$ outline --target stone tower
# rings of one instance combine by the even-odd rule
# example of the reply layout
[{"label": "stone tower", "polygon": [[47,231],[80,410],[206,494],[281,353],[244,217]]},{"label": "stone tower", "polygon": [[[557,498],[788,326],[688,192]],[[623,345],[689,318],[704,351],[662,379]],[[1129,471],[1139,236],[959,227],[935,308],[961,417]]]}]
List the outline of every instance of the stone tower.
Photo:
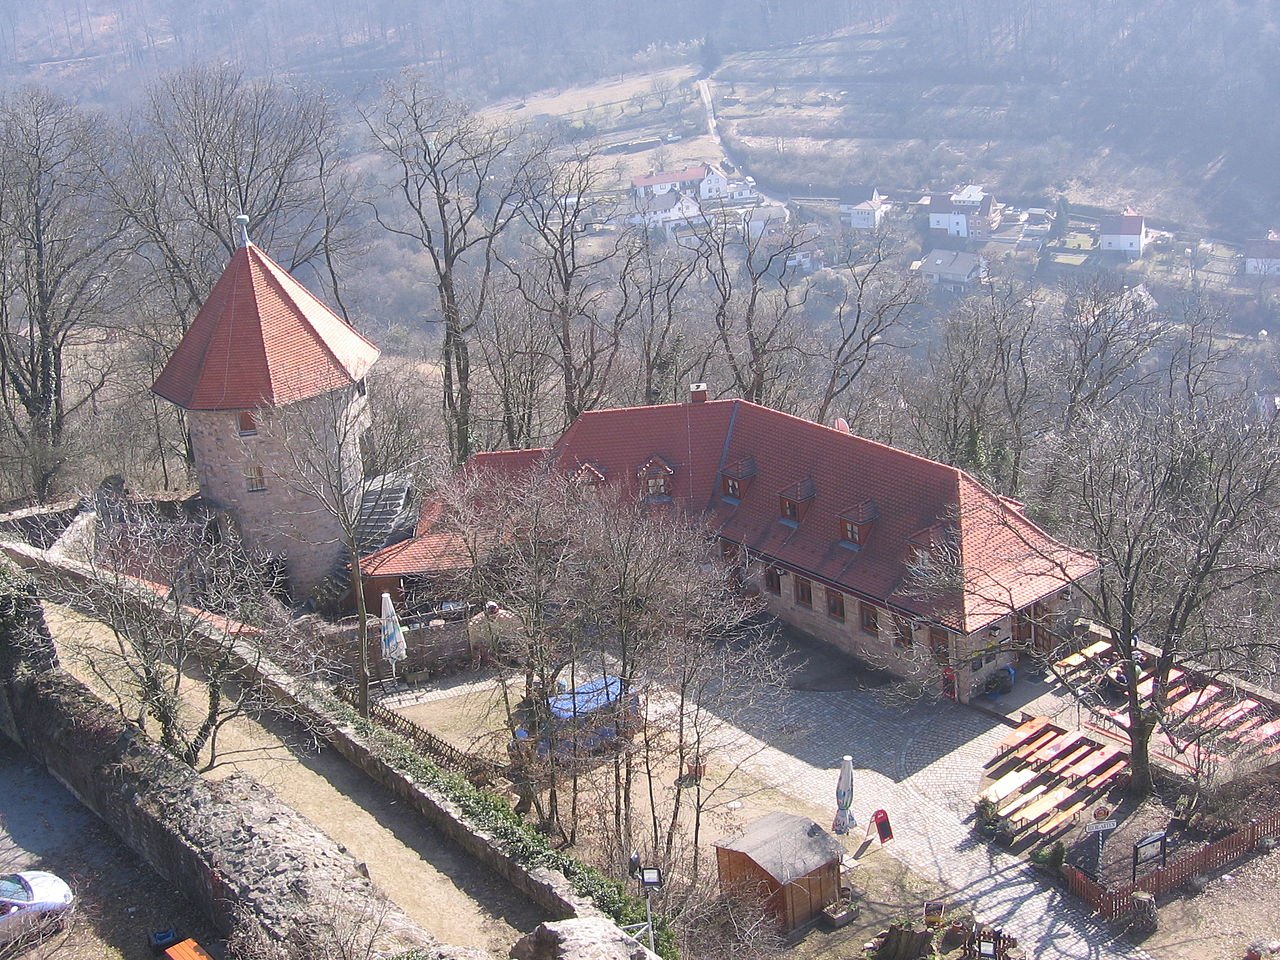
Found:
[{"label": "stone tower", "polygon": [[247,217],[240,217],[241,244],[153,386],[153,392],[186,411],[200,492],[210,506],[230,513],[247,548],[283,560],[294,597],[305,597],[334,570],[345,548],[340,524],[313,492],[317,471],[328,470],[343,490],[354,490],[361,477],[360,440],[369,422],[363,377],[379,356],[379,349],[337,316],[247,238]]}]

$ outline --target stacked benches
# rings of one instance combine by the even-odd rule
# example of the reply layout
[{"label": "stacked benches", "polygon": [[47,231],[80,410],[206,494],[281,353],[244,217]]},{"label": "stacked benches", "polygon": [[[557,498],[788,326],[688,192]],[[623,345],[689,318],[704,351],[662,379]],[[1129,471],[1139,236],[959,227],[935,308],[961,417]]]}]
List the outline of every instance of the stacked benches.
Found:
[{"label": "stacked benches", "polygon": [[1117,747],[1104,745],[1080,731],[1069,731],[1042,716],[1025,720],[999,743],[988,765],[991,781],[974,800],[993,803],[1003,832],[1015,841],[1048,839],[1069,828],[1092,802],[1128,777],[1128,754]]}]

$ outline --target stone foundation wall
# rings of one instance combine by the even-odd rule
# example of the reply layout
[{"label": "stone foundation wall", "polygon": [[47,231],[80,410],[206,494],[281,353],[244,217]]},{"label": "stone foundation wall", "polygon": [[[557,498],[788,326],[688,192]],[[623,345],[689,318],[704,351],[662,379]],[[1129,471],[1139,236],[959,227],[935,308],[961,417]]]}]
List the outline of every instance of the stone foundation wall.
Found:
[{"label": "stone foundation wall", "polygon": [[[591,901],[576,894],[571,883],[561,872],[544,868],[531,869],[509,856],[495,838],[468,820],[450,799],[391,767],[352,729],[338,722],[317,701],[311,688],[263,659],[246,655],[241,658],[247,674],[246,681],[281,707],[285,714],[309,726],[349,761],[414,808],[455,844],[500,876],[553,918],[605,917]],[[88,568],[21,544],[0,544],[0,550],[20,565],[40,576],[61,578],[89,576]]]},{"label": "stone foundation wall", "polygon": [[[238,909],[247,909],[275,939],[291,936],[310,918],[321,921],[339,904],[353,915],[386,913],[377,949],[389,953],[419,947],[435,955],[461,958],[483,956],[476,951],[442,947],[397,908],[384,902],[372,884],[358,871],[355,861],[334,841],[251,778],[235,775],[221,782],[209,782],[152,743],[80,683],[55,666],[40,670],[21,664],[0,678],[0,714],[9,719],[5,730],[148,863],[189,898],[224,935],[231,931]],[[0,645],[13,649],[12,633],[0,638]]]}]

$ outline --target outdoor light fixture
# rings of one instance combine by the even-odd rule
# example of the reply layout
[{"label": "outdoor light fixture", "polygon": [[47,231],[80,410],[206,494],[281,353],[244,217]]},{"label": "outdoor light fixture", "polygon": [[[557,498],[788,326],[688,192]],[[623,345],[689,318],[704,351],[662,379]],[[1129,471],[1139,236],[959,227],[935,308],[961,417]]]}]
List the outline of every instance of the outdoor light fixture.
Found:
[{"label": "outdoor light fixture", "polygon": [[641,924],[631,924],[621,928],[627,933],[635,933],[646,932],[650,951],[656,953],[651,907],[651,893],[663,889],[663,875],[660,867],[643,866],[639,852],[632,852],[628,862],[628,876],[638,881],[641,892],[644,894],[646,906],[646,922]]}]

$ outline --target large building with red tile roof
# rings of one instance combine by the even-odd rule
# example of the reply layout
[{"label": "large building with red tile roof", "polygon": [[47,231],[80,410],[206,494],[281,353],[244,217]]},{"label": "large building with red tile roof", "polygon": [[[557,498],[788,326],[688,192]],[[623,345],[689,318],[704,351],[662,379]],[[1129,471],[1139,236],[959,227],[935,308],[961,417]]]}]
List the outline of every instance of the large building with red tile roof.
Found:
[{"label": "large building with red tile roof", "polygon": [[[295,476],[300,457],[317,458],[336,466],[352,489],[361,477],[359,442],[368,420],[363,378],[380,354],[378,348],[335,314],[243,234],[247,218],[242,218],[242,242],[152,387],[156,394],[185,410],[203,500],[232,517],[246,546],[282,561],[295,597],[306,596],[340,565],[344,545],[336,520],[320,501],[306,492]],[[334,447],[319,452],[294,449],[304,440],[286,437],[280,412],[287,409],[294,423],[308,423],[306,433]]]},{"label": "large building with red tile roof", "polygon": [[[894,669],[926,662],[964,700],[993,673],[1013,660],[1019,645],[1050,644],[1050,632],[1069,605],[1070,584],[1097,568],[1092,559],[1057,542],[1024,515],[1019,505],[992,493],[964,471],[743,400],[708,401],[704,389],[693,392],[689,403],[593,411],[579,416],[551,449],[477,456],[469,467],[518,471],[545,460],[568,475],[671,505],[703,517],[731,553],[747,555],[749,571],[773,611],[789,623],[867,661]],[[467,566],[465,550],[433,530],[428,506],[416,538],[366,557],[366,573],[387,583]],[[949,577],[923,574],[931,566]]]}]

